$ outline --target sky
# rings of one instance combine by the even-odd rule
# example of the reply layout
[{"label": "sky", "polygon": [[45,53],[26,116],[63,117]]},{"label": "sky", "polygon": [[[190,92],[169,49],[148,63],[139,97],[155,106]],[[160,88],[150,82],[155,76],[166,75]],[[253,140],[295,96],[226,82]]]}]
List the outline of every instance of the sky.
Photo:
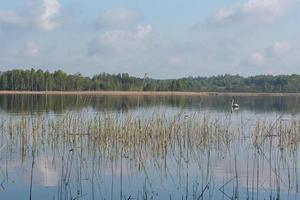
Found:
[{"label": "sky", "polygon": [[28,69],[33,68],[53,71],[61,69],[68,73],[81,73],[88,76],[99,73],[128,73],[132,75],[142,77],[146,74],[154,78],[174,78],[192,76],[208,76],[226,74],[239,74],[245,76],[261,74],[300,74],[300,0],[209,0],[205,1],[195,0],[61,0],[11,0],[0,2],[0,70],[19,69]]}]

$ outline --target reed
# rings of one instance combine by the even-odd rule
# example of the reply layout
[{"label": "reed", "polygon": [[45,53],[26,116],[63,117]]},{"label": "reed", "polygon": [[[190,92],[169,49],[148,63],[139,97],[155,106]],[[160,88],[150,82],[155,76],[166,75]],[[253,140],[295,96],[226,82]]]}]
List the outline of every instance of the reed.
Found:
[{"label": "reed", "polygon": [[[153,169],[157,169],[162,177],[175,175],[179,177],[179,185],[184,185],[185,199],[205,199],[211,196],[215,186],[213,182],[210,159],[212,152],[220,158],[233,153],[234,157],[230,162],[234,163],[232,167],[232,177],[223,178],[223,186],[218,187],[224,197],[239,199],[242,195],[241,191],[243,178],[239,170],[239,158],[234,151],[241,145],[246,146],[247,151],[247,173],[245,179],[245,185],[247,189],[247,199],[254,198],[258,195],[253,193],[268,184],[270,190],[270,198],[281,196],[282,185],[287,185],[290,191],[298,192],[297,154],[300,141],[300,120],[296,119],[269,121],[267,119],[254,121],[254,126],[246,126],[246,122],[242,119],[237,124],[231,116],[216,117],[209,114],[200,115],[196,113],[189,113],[165,114],[162,110],[147,116],[135,113],[126,113],[112,114],[106,113],[92,114],[84,112],[59,115],[24,115],[7,117],[0,120],[1,134],[1,142],[7,144],[6,153],[13,154],[17,147],[19,159],[23,162],[30,157],[33,169],[39,154],[44,154],[61,159],[60,180],[58,188],[58,199],[79,199],[85,196],[82,180],[91,180],[93,187],[93,192],[98,189],[103,197],[116,198],[114,185],[120,185],[119,199],[132,199],[136,194],[128,194],[123,190],[124,179],[122,179],[124,172],[133,173],[137,171],[144,174],[145,178],[144,189],[137,194],[142,199],[147,199],[155,196],[150,173]],[[103,173],[103,164],[109,166],[112,174],[110,194],[106,194],[99,185],[104,180]],[[192,183],[193,177],[188,174],[192,163],[196,163],[202,174],[200,179]],[[281,173],[283,168],[289,169],[288,175],[285,179]],[[264,180],[260,175],[264,173],[268,173],[270,177],[269,181]],[[117,181],[113,178],[115,173],[120,173],[121,179]],[[268,172],[263,172],[262,166],[269,165]],[[128,172],[124,169],[132,169]],[[115,168],[121,166],[120,170]],[[230,187],[232,192],[228,193]]]}]

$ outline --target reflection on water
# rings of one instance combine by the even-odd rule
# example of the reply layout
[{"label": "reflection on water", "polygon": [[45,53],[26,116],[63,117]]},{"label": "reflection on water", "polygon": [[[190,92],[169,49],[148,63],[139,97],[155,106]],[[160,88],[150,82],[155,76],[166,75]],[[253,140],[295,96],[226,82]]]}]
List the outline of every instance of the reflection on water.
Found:
[{"label": "reflection on water", "polygon": [[[57,95],[52,96],[40,95],[0,95],[0,109],[6,112],[12,113],[29,112],[29,113],[36,112],[48,112],[63,113],[69,110],[79,110],[89,108],[98,111],[102,111],[106,110],[111,111],[125,111],[142,108],[151,108],[160,106],[167,107],[193,109],[204,109],[219,111],[229,110],[232,101],[232,97],[212,96],[197,97],[197,96],[186,97],[180,96],[162,96],[158,97],[150,96],[143,96],[139,97],[133,96],[79,96]],[[299,100],[297,96],[273,97],[259,97],[251,96],[249,97],[235,97],[238,104],[241,105],[241,110],[255,112],[277,112],[300,113],[300,106],[296,106]]]},{"label": "reflection on water", "polygon": [[231,97],[131,97],[55,96],[51,97],[39,96],[0,96],[0,105],[2,112],[0,119],[0,199],[7,199],[209,199],[299,199],[299,167],[300,122],[298,118],[297,97],[242,97],[236,98],[240,106],[240,111],[231,113]]}]

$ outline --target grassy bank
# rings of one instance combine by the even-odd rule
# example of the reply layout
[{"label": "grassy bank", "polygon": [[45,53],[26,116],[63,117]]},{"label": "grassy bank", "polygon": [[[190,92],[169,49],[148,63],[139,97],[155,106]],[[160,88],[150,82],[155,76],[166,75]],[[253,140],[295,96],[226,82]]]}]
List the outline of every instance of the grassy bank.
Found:
[{"label": "grassy bank", "polygon": [[236,93],[230,92],[184,92],[162,91],[23,91],[1,90],[0,95],[12,94],[21,95],[76,95],[88,95],[111,96],[173,96],[227,96],[300,96],[300,93],[258,93],[240,92]]}]

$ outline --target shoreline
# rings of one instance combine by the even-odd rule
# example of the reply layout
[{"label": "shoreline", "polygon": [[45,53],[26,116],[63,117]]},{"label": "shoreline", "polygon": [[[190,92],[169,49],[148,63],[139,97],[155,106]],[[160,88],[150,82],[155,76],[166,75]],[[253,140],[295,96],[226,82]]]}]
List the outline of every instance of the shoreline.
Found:
[{"label": "shoreline", "polygon": [[161,91],[12,91],[2,90],[1,92],[0,90],[0,95],[70,95],[75,96],[79,95],[96,96],[272,96],[270,97],[275,96],[273,97],[280,96],[300,96],[300,93],[265,93],[243,92],[235,92],[237,93],[231,92],[183,92]]}]

